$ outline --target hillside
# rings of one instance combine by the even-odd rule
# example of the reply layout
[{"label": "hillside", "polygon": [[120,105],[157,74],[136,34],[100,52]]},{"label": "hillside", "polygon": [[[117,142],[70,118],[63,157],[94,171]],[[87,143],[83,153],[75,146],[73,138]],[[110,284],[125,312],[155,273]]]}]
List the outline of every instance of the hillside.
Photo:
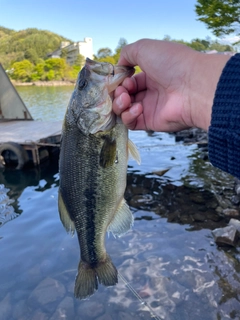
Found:
[{"label": "hillside", "polygon": [[70,41],[70,40],[52,32],[45,30],[40,30],[35,28],[31,28],[23,30],[17,31],[0,26],[0,64],[1,62],[6,70],[12,62],[27,59],[34,64],[38,63],[40,59],[45,59],[47,54],[59,48],[61,41]]}]

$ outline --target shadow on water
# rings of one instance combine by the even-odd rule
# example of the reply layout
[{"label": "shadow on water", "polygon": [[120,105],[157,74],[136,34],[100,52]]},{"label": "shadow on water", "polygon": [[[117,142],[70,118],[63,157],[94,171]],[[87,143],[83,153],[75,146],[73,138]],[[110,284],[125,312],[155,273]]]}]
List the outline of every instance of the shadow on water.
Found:
[{"label": "shadow on water", "polygon": [[[187,230],[200,230],[203,228],[212,229],[225,226],[229,220],[222,216],[215,210],[219,204],[213,192],[206,190],[202,187],[194,188],[192,186],[186,185],[177,186],[158,177],[149,177],[140,174],[128,173],[128,183],[125,195],[125,197],[131,207],[135,209],[135,220],[146,219],[144,220],[149,220],[153,219],[151,213],[154,213],[162,217],[167,218],[167,222],[173,222],[181,224],[187,224],[191,226]],[[150,213],[149,215],[138,216],[137,214],[138,210]]]}]

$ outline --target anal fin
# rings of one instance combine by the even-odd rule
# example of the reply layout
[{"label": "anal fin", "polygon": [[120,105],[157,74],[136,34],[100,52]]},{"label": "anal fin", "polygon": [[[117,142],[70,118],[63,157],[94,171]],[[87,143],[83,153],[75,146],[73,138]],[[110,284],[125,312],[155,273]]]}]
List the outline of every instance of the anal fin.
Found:
[{"label": "anal fin", "polygon": [[58,200],[58,209],[59,211],[60,219],[67,232],[73,235],[75,231],[75,227],[74,223],[71,219],[65,205],[63,200],[62,197],[60,190],[59,189]]},{"label": "anal fin", "polygon": [[128,151],[130,156],[140,165],[141,163],[141,159],[140,154],[135,144],[129,139],[128,140]]},{"label": "anal fin", "polygon": [[113,219],[108,227],[107,231],[112,233],[115,236],[120,236],[127,232],[133,225],[133,216],[131,211],[124,198],[123,200],[121,201],[118,209]]}]

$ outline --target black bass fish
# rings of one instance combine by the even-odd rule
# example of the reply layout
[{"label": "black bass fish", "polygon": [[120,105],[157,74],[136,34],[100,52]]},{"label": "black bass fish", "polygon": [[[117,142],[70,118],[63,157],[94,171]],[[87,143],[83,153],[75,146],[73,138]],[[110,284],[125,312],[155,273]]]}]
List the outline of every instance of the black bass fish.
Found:
[{"label": "black bass fish", "polygon": [[85,64],[78,77],[77,82],[68,106],[63,124],[59,165],[60,169],[59,206],[60,219],[67,231],[73,234],[76,229],[80,247],[81,259],[79,263],[74,292],[76,298],[83,299],[93,294],[98,288],[98,283],[108,286],[114,286],[118,281],[117,271],[105,249],[105,233],[111,231],[115,235],[119,236],[129,230],[133,223],[133,216],[124,199],[124,193],[126,186],[127,164],[129,153],[140,164],[140,156],[134,144],[128,138],[128,131],[119,118],[112,112],[112,94],[116,88],[127,76],[131,76],[134,72],[134,68],[123,66],[114,66],[110,64],[93,61],[87,58]]}]

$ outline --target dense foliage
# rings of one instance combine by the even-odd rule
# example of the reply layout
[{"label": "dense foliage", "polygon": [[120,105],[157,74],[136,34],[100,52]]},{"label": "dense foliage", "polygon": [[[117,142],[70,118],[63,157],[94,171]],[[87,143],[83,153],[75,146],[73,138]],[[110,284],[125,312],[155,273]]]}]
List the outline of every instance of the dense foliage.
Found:
[{"label": "dense foliage", "polygon": [[47,58],[48,54],[58,49],[62,41],[70,41],[63,37],[49,31],[34,29],[29,29],[18,31],[16,31],[2,27],[0,27],[0,62],[8,72],[9,76],[13,79],[25,82],[41,80],[51,81],[52,80],[75,80],[80,69],[82,58],[79,54],[75,66],[69,66],[66,62],[64,55],[64,50],[62,58]]},{"label": "dense foliage", "polygon": [[184,44],[188,46],[197,51],[201,51],[205,52],[215,50],[219,52],[234,51],[234,48],[229,44],[223,44],[216,40],[213,40],[209,37],[205,38],[207,39],[202,40],[198,38],[191,40],[191,42],[187,42],[183,40],[176,40],[172,39],[168,36],[165,36],[164,40],[172,41]]},{"label": "dense foliage", "polygon": [[226,34],[237,33],[239,36],[240,10],[240,0],[197,0],[196,11],[197,15],[199,16],[198,20],[203,21],[207,26],[207,28],[211,29],[216,36],[220,36]]},{"label": "dense foliage", "polygon": [[[2,27],[0,27],[0,62],[7,71],[10,77],[15,80],[26,82],[41,80],[49,81],[52,80],[75,80],[80,69],[84,62],[84,57],[80,55],[77,58],[74,66],[70,66],[66,62],[67,51],[63,49],[61,54],[61,58],[48,58],[48,54],[58,49],[62,41],[66,41],[67,39],[51,32],[34,29],[28,29],[20,31],[16,31]],[[164,40],[179,42],[189,46],[198,51],[214,50],[221,51],[233,51],[233,47],[221,44],[208,38],[204,40],[194,39],[189,43],[182,40],[172,40],[169,36],[165,36]],[[118,62],[121,50],[127,43],[125,39],[121,37],[114,53],[108,47],[99,49],[94,59],[104,62],[108,62],[115,65]],[[140,68],[136,66],[136,72],[141,72]]]},{"label": "dense foliage", "polygon": [[47,54],[50,53],[59,48],[61,42],[69,40],[63,37],[49,31],[34,29],[33,28],[19,31],[16,31],[2,27],[0,27],[0,61],[5,68],[9,68],[12,62],[21,61],[27,59],[31,62],[35,64],[41,59],[45,59]]},{"label": "dense foliage", "polygon": [[28,60],[25,59],[21,61],[13,63],[10,70],[8,71],[9,75],[12,79],[24,82],[28,82],[42,80],[42,81],[61,80],[75,80],[80,70],[80,66],[70,66],[67,64],[65,59],[61,58],[50,58],[41,62],[40,62],[35,65]]}]

